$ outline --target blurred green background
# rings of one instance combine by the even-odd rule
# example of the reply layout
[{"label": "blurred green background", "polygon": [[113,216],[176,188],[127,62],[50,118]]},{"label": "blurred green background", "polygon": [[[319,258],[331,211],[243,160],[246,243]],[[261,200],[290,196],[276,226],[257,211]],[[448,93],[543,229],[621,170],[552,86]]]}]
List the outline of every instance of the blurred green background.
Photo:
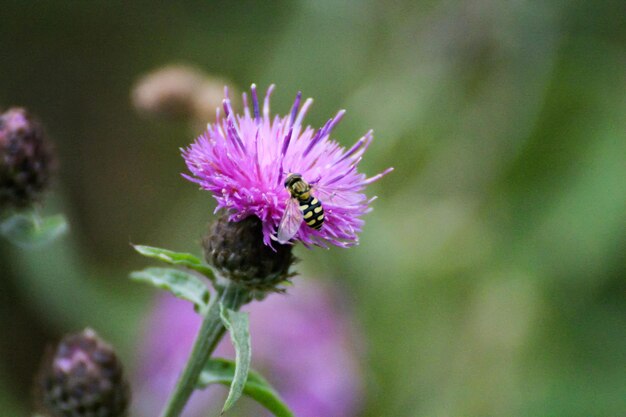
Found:
[{"label": "blurred green background", "polygon": [[622,1],[320,1],[310,2],[142,2],[94,1],[38,2],[0,1],[0,106],[22,105],[41,117],[57,146],[61,162],[60,176],[45,208],[50,213],[65,211],[71,223],[71,234],[42,250],[27,252],[0,243],[0,409],[3,415],[29,415],[30,384],[47,340],[90,325],[115,344],[131,370],[136,357],[134,338],[152,292],[127,280],[127,273],[150,263],[131,251],[129,241],[199,253],[199,240],[212,216],[213,201],[179,176],[185,167],[177,149],[190,143],[196,134],[186,124],[149,120],[137,116],[128,98],[134,82],[147,71],[174,62],[189,63],[244,88],[254,81],[262,88],[277,83],[272,110],[286,114],[297,90],[316,100],[307,121],[317,127],[341,107],[349,111],[334,137],[347,146],[372,127],[376,138],[361,166],[370,176],[392,165],[397,170],[368,191],[379,196],[356,249],[298,250],[301,273],[341,281],[366,336],[367,350],[364,360],[367,394],[363,416],[626,416],[626,17]]}]

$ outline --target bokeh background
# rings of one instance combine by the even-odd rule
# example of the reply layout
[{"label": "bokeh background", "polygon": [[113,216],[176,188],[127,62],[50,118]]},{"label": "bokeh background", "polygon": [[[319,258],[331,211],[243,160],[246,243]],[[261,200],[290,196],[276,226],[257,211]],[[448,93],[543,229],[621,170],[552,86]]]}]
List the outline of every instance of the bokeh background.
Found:
[{"label": "bokeh background", "polygon": [[127,280],[128,272],[150,264],[130,249],[129,241],[200,254],[199,241],[212,217],[212,199],[179,176],[185,167],[177,149],[190,143],[198,132],[185,123],[141,118],[131,105],[130,90],[145,72],[174,62],[191,64],[242,89],[254,81],[262,88],[277,83],[272,110],[286,113],[297,90],[316,100],[307,121],[319,127],[341,107],[349,110],[334,137],[346,147],[372,127],[376,138],[361,166],[370,176],[392,165],[397,170],[368,190],[378,196],[356,249],[298,250],[302,279],[321,279],[341,288],[342,302],[352,310],[364,341],[360,359],[366,396],[359,416],[626,416],[626,18],[623,1],[392,1],[172,2],[168,3],[108,1],[0,2],[0,107],[22,105],[41,117],[57,146],[62,168],[54,191],[46,201],[46,212],[67,214],[72,233],[42,250],[27,252],[0,242],[0,409],[3,415],[29,416],[31,380],[47,341],[89,325],[116,345],[130,372],[137,366],[139,338],[155,292]]}]

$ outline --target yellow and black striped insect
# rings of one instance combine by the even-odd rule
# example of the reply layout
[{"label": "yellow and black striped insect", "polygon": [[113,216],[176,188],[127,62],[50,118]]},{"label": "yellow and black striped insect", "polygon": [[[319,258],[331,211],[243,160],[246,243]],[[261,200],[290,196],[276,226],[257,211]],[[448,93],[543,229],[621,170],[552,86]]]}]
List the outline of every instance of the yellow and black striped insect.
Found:
[{"label": "yellow and black striped insect", "polygon": [[287,201],[285,211],[279,225],[277,236],[277,240],[281,243],[286,243],[297,233],[303,221],[310,227],[316,230],[320,230],[324,222],[324,210],[322,204],[316,197],[312,195],[311,186],[304,180],[300,174],[294,173],[290,173],[286,178],[284,184],[291,196]]}]

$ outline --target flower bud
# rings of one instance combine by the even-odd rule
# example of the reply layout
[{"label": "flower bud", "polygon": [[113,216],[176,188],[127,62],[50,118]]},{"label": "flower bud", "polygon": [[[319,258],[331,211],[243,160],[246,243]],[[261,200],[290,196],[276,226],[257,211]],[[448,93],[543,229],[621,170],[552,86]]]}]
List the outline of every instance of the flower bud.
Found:
[{"label": "flower bud", "polygon": [[107,344],[91,329],[87,329],[82,332],[65,336],[54,351],[47,355],[36,381],[36,402],[40,412],[50,417],[120,417],[125,415],[130,396],[128,385],[123,376],[122,367],[112,347]]},{"label": "flower bud", "polygon": [[222,95],[226,81],[212,77],[196,68],[184,65],[169,65],[149,73],[140,79],[133,89],[132,96],[133,105],[139,112],[153,117],[174,120],[180,120],[189,119],[200,122],[205,128],[207,121],[215,119],[215,109],[222,104]]},{"label": "flower bud", "polygon": [[43,193],[49,185],[55,163],[54,153],[40,123],[29,115],[25,109],[19,108],[12,108],[0,115],[0,210],[7,208],[25,208],[40,200]]},{"label": "flower bud", "polygon": [[[198,89],[193,97],[193,101],[192,105],[193,111],[193,117],[200,126],[200,131],[205,131],[207,122],[214,122],[216,115],[216,108],[221,107],[222,106],[224,87],[230,82],[217,78],[208,77],[205,81]],[[236,98],[236,93],[232,95]]]},{"label": "flower bud", "polygon": [[208,235],[203,239],[203,244],[206,260],[226,278],[236,282],[251,291],[282,291],[277,285],[294,275],[289,273],[289,268],[294,262],[291,245],[275,244],[273,249],[263,243],[262,222],[255,216],[250,216],[238,222],[230,222],[227,216],[222,216],[211,225]]},{"label": "flower bud", "polygon": [[181,65],[173,65],[161,68],[147,74],[138,81],[132,92],[132,98],[135,108],[147,115],[169,119],[181,119],[188,118],[193,112],[193,97],[197,89],[204,82],[204,74],[195,68]]}]

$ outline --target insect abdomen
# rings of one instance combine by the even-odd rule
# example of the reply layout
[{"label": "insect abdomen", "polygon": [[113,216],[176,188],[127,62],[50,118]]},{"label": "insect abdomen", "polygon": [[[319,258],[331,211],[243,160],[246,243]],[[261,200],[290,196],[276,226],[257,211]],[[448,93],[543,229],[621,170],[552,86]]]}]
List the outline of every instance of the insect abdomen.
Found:
[{"label": "insect abdomen", "polygon": [[299,207],[302,212],[304,217],[304,221],[308,226],[313,228],[317,230],[320,230],[324,222],[324,211],[321,202],[316,198],[310,195],[307,199],[299,200]]}]

